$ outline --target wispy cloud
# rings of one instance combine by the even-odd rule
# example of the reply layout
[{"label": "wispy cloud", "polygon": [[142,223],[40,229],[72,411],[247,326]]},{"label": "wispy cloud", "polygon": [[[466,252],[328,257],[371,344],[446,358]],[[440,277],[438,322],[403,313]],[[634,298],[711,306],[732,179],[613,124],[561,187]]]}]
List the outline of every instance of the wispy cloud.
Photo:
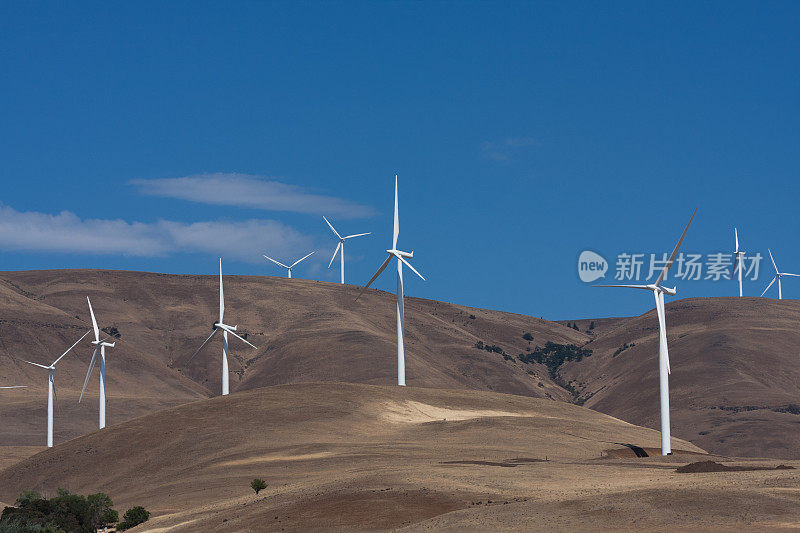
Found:
[{"label": "wispy cloud", "polygon": [[262,262],[261,253],[266,250],[280,256],[292,256],[310,250],[314,239],[278,221],[257,219],[241,221],[214,221],[187,223],[164,220],[148,223],[106,219],[82,219],[70,212],[65,211],[55,215],[38,212],[20,212],[10,207],[0,205],[0,249],[12,251],[48,252],[103,255],[114,254],[145,257],[165,256],[177,253],[209,253],[251,262]]},{"label": "wispy cloud", "polygon": [[335,216],[339,218],[357,218],[375,215],[375,209],[336,197],[313,194],[300,187],[272,180],[264,176],[230,173],[214,173],[173,178],[157,179],[138,179],[130,182],[143,194],[184,200],[214,205],[236,206],[255,209]]},{"label": "wispy cloud", "polygon": [[537,145],[537,141],[530,137],[519,137],[515,138],[508,138],[501,141],[490,141],[484,142],[481,146],[481,153],[488,158],[500,161],[507,161],[521,149]]}]

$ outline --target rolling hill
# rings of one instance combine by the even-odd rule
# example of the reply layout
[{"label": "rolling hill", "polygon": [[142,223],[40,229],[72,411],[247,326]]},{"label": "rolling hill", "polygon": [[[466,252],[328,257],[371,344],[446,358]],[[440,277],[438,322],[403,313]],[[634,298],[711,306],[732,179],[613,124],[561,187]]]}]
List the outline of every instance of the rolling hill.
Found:
[{"label": "rolling hill", "polygon": [[[187,360],[210,331],[217,312],[217,277],[89,270],[5,272],[0,275],[0,384],[26,384],[31,388],[0,392],[0,445],[43,445],[46,402],[46,373],[22,362],[22,358],[48,364],[89,327],[85,296],[90,296],[102,326],[115,326],[121,335],[108,363],[109,423],[113,424],[148,413],[219,394],[221,341],[213,342],[191,362]],[[406,298],[407,381],[409,386],[493,391],[576,403],[643,426],[658,429],[657,322],[653,311],[631,318],[587,319],[557,323],[532,317],[415,298]],[[673,372],[670,380],[673,433],[714,453],[755,457],[800,458],[800,348],[800,301],[753,298],[691,298],[667,303],[667,321]],[[389,385],[396,381],[394,295],[370,289],[356,302],[359,287],[297,279],[251,276],[225,276],[226,320],[239,327],[259,349],[232,340],[231,391],[243,391],[274,385],[307,382],[346,382]],[[97,376],[89,384],[88,397],[79,405],[77,400],[91,353],[87,344],[60,362],[57,372],[56,441],[61,442],[96,429]],[[549,342],[577,345],[592,350],[591,356],[556,367],[518,359]],[[578,323],[579,331],[565,325]]]},{"label": "rolling hill", "polygon": [[[800,458],[800,301],[732,297],[728,298],[690,298],[667,303],[666,312],[671,365],[670,398],[673,433],[715,453],[757,457]],[[654,310],[640,316],[622,321],[597,335],[587,346],[594,354],[578,363],[566,362],[561,371],[566,380],[574,380],[580,392],[580,401],[586,406],[646,427],[659,428],[658,371],[658,326],[656,314]]]},{"label": "rolling hill", "polygon": [[[677,522],[687,529],[729,528],[745,519],[754,530],[799,522],[798,470],[773,470],[712,474],[678,474],[675,467],[709,457],[690,443],[674,438],[675,457],[637,458],[627,444],[653,449],[660,442],[658,433],[573,404],[490,392],[334,383],[309,383],[268,387],[191,403],[148,415],[66,442],[0,471],[0,501],[12,501],[21,489],[34,488],[51,494],[60,484],[77,493],[107,492],[120,509],[143,504],[155,516],[137,531],[170,531],[375,530],[405,528],[416,530],[471,530],[530,529],[532,524],[548,524],[548,529],[618,529],[633,523],[644,529],[673,528]],[[269,486],[256,497],[248,486],[253,477],[263,478]],[[775,462],[755,461],[744,466],[775,467]]]},{"label": "rolling hill", "polygon": [[[80,270],[5,272],[0,275],[0,383],[29,385],[28,390],[2,391],[0,445],[38,445],[44,443],[47,373],[24,363],[22,359],[49,364],[90,327],[86,297],[90,296],[101,327],[115,327],[121,335],[110,354],[107,371],[108,424],[219,393],[221,386],[220,339],[215,340],[189,363],[189,358],[210,332],[218,313],[218,277],[212,276],[169,275],[135,272]],[[232,338],[231,392],[281,384],[314,381],[342,381],[381,384],[396,383],[394,295],[370,289],[355,303],[358,287],[305,280],[254,276],[225,276],[226,322],[237,325],[259,349],[253,349]],[[504,359],[501,354],[475,348],[477,341],[501,346],[509,353],[522,352],[544,342],[583,343],[590,337],[559,324],[527,316],[484,310],[416,298],[406,298],[406,340],[407,384],[411,386],[487,390],[566,400],[571,396],[551,380],[545,368]],[[59,396],[55,422],[57,443],[96,429],[98,377],[94,375],[83,403],[77,403],[92,350],[87,342],[58,364],[55,377]],[[521,338],[524,333],[532,333],[533,343]]]}]

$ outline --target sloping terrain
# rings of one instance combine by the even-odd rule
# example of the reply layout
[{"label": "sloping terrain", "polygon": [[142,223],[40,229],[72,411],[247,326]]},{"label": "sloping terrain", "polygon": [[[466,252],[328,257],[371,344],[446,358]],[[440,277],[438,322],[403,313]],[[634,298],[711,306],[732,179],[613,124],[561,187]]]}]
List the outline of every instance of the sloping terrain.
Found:
[{"label": "sloping terrain", "polygon": [[[155,515],[140,531],[218,531],[432,529],[528,530],[534,524],[570,529],[622,528],[634,523],[645,528],[720,528],[745,523],[755,529],[800,521],[797,469],[689,475],[675,473],[676,467],[702,458],[703,450],[674,438],[675,457],[636,459],[624,443],[649,448],[659,445],[659,433],[569,403],[485,392],[351,384],[315,383],[270,387],[204,400],[145,416],[63,443],[0,471],[0,501],[12,501],[21,489],[32,488],[52,493],[60,483],[79,493],[107,492],[121,509],[141,503]],[[254,477],[263,478],[269,487],[257,496],[248,487]],[[733,502],[742,507],[726,509]]]},{"label": "sloping terrain", "polygon": [[[218,313],[218,277],[89,270],[53,270],[0,273],[0,383],[29,385],[28,389],[0,392],[0,445],[38,445],[44,443],[47,371],[23,363],[23,358],[48,365],[87,330],[90,324],[86,296],[90,297],[101,327],[115,327],[121,335],[109,356],[107,379],[110,424],[148,412],[218,394],[221,388],[221,338],[216,338],[189,363],[189,358],[210,332]],[[226,323],[237,325],[259,349],[253,349],[231,338],[231,391],[295,382],[338,381],[384,384],[396,383],[395,295],[370,289],[356,302],[359,287],[298,279],[225,275]],[[406,297],[406,344],[407,382],[409,386],[476,389],[568,400],[570,395],[552,381],[543,365],[527,365],[474,346],[480,341],[512,354],[521,353],[547,341],[583,344],[589,336],[542,319]],[[77,402],[92,349],[86,341],[58,365],[55,377],[59,398],[55,420],[57,442],[96,429],[98,376],[94,373],[85,399],[79,406]],[[524,333],[533,334],[532,343],[522,338]]]},{"label": "sloping terrain", "polygon": [[[671,369],[670,392],[672,432],[714,453],[759,457],[800,458],[800,301],[729,297],[725,298],[691,298],[666,303],[666,315]],[[560,371],[566,379],[575,381],[586,406],[643,426],[659,428],[658,371],[658,321],[654,310],[640,316],[623,321],[597,335],[586,347],[593,349],[593,355],[578,363],[566,363]]]}]

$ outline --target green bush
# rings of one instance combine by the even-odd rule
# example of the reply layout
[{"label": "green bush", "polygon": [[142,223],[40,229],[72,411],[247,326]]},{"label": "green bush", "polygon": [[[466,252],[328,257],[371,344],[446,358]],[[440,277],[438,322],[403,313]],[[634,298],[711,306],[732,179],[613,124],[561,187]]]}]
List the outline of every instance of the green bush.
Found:
[{"label": "green bush", "polygon": [[137,506],[127,510],[123,516],[123,521],[117,525],[117,531],[123,531],[129,529],[147,521],[151,514],[141,506]]},{"label": "green bush", "polygon": [[0,516],[0,533],[17,532],[48,532],[63,531],[73,533],[94,533],[99,527],[111,525],[117,521],[118,515],[113,509],[113,503],[107,495],[100,493],[91,495],[87,498],[81,495],[71,494],[66,489],[58,489],[56,496],[48,500],[35,491],[25,491],[21,493],[16,502],[17,507],[6,507]]},{"label": "green bush", "polygon": [[257,494],[262,490],[264,490],[267,486],[267,485],[264,480],[263,480],[259,478],[254,478],[251,483],[250,486],[255,492]]},{"label": "green bush", "polygon": [[526,332],[526,333],[523,334],[522,338],[527,341],[529,342],[533,341],[534,338],[531,333]]}]

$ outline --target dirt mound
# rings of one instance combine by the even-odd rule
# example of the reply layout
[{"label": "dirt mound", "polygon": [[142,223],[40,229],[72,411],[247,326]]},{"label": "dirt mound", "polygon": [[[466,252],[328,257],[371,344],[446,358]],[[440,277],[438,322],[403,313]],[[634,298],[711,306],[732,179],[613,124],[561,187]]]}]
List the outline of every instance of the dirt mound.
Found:
[{"label": "dirt mound", "polygon": [[759,466],[727,465],[710,460],[708,461],[701,461],[688,464],[677,468],[675,472],[682,473],[699,473],[722,472],[760,471],[761,470],[794,470],[793,466],[780,465],[773,467]]}]

